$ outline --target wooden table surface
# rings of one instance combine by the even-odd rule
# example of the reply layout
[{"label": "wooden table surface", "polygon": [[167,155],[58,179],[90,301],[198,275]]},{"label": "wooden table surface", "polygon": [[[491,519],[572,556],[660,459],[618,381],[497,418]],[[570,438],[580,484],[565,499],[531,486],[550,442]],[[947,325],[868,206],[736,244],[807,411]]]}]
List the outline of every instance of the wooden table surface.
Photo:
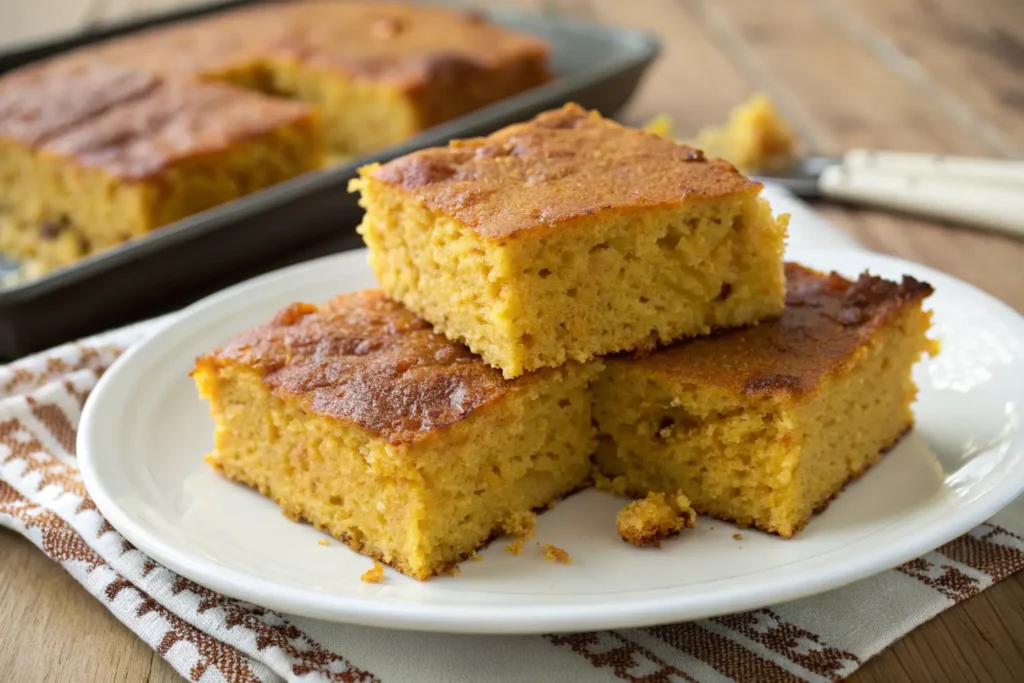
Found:
[{"label": "wooden table surface", "polygon": [[[640,123],[661,112],[671,115],[681,132],[723,120],[729,109],[758,89],[770,95],[810,151],[838,152],[856,146],[996,156],[1022,156],[1024,142],[1024,2],[1017,0],[704,0],[521,0],[504,4],[573,15],[613,25],[635,27],[661,35],[665,51],[626,113],[626,121]],[[180,681],[171,667],[113,618],[71,578],[18,535],[0,529],[0,681]],[[1024,577],[1019,573],[930,621],[869,662],[849,680],[861,683],[888,681],[1020,681],[1024,677]],[[970,282],[1024,312],[1024,242],[868,210],[821,206],[821,212],[873,249],[928,264]],[[93,15],[83,9],[91,0],[49,0],[19,4],[27,14],[43,11],[66,22]],[[110,0],[106,11],[118,10],[147,0]],[[148,0],[168,7],[176,0]],[[76,9],[53,14],[62,4]]]}]

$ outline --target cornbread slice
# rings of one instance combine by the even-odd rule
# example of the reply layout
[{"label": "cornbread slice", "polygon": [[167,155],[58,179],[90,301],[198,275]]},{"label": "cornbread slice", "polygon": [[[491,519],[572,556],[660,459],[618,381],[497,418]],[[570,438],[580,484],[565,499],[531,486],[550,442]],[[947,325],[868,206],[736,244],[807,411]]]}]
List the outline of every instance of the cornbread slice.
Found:
[{"label": "cornbread slice", "polygon": [[758,196],[761,186],[741,176],[728,162],[706,160],[701,152],[641,131],[628,129],[573,104],[482,138],[454,141],[448,147],[423,150],[384,164],[366,166],[351,187],[359,190],[366,213],[359,229],[370,249],[370,262],[384,290],[454,340],[462,341],[510,378],[541,367],[555,367],[569,360],[584,362],[597,355],[652,346],[719,328],[748,324],[781,313],[784,293],[782,254],[787,218],[774,218],[767,203]]},{"label": "cornbread slice", "polygon": [[264,97],[222,84],[170,80],[125,67],[80,62],[66,68],[44,68],[18,74],[17,82],[5,81],[0,94],[0,249],[16,257],[33,261],[39,272],[55,268],[189,215],[321,166],[323,155],[322,133],[317,112],[308,105]]},{"label": "cornbread slice", "polygon": [[662,541],[678,534],[682,531],[696,526],[696,513],[691,506],[689,500],[682,494],[671,495],[652,491],[645,498],[629,502],[617,513],[616,522],[618,533],[623,540],[639,547],[652,547],[659,548]]},{"label": "cornbread slice", "polygon": [[913,426],[911,405],[916,393],[910,370],[922,354],[936,351],[926,334],[931,316],[921,305],[933,288],[906,276],[900,284],[863,274],[856,282],[787,264],[787,302],[782,317],[757,326],[685,342],[643,357],[606,358],[607,368],[594,388],[594,414],[602,436],[595,458],[597,486],[637,498],[651,491],[681,491],[699,512],[790,537],[850,481],[866,471]]},{"label": "cornbread slice", "polygon": [[216,422],[215,447],[208,461],[228,477],[251,486],[278,502],[288,516],[308,521],[355,549],[422,581],[449,569],[506,528],[521,529],[533,518],[529,512],[590,483],[590,456],[595,446],[588,387],[602,365],[571,363],[510,381],[376,290],[340,296],[322,305],[294,304],[271,321],[239,335],[219,350],[198,359],[193,375],[201,395],[210,401]]}]

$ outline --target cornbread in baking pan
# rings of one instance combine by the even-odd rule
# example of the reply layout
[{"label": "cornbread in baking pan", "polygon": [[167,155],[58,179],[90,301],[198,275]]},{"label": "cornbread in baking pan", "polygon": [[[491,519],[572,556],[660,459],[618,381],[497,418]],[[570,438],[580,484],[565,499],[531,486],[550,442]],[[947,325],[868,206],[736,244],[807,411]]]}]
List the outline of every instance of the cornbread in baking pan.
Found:
[{"label": "cornbread in baking pan", "polygon": [[104,61],[137,65],[151,71],[224,81],[271,96],[299,99],[320,106],[330,154],[354,155],[397,143],[422,130],[551,80],[549,49],[544,42],[491,23],[478,13],[408,3],[341,0],[301,0],[246,8],[128,38],[103,46],[100,56]]},{"label": "cornbread in baking pan", "polygon": [[353,183],[367,212],[359,229],[370,249],[370,263],[383,289],[451,339],[461,341],[510,378],[532,370],[619,351],[646,348],[722,328],[753,323],[782,311],[784,291],[782,256],[787,217],[773,217],[768,203],[759,197],[761,186],[743,177],[727,162],[708,159],[699,151],[641,131],[626,128],[573,104],[483,138],[453,141],[448,147],[419,151],[382,165],[368,165]]},{"label": "cornbread in baking pan", "polygon": [[198,358],[193,375],[201,395],[209,401],[216,421],[214,450],[208,461],[228,477],[253,487],[278,502],[288,516],[312,523],[355,549],[422,581],[451,568],[496,535],[522,526],[529,513],[589,483],[595,438],[588,387],[602,365],[570,363],[508,381],[461,345],[433,332],[428,324],[374,290],[340,296],[322,305],[294,304],[269,322],[235,337],[219,350]]},{"label": "cornbread in baking pan", "polygon": [[602,437],[594,459],[598,487],[639,498],[651,491],[680,491],[698,512],[789,537],[797,532],[851,480],[862,475],[913,426],[911,407],[916,391],[910,369],[923,355],[937,350],[926,336],[931,315],[921,307],[932,288],[907,276],[899,284],[863,274],[856,282],[787,264],[787,305],[780,318],[753,327],[683,342],[646,356],[605,358],[607,368],[594,388],[594,415]]},{"label": "cornbread in baking pan", "polygon": [[397,143],[428,127],[549,80],[548,51],[543,42],[507,31],[467,12],[383,2],[299,1],[261,4],[89,46],[3,76],[0,87],[0,249],[41,273],[197,212],[322,166],[326,158],[357,154]]}]

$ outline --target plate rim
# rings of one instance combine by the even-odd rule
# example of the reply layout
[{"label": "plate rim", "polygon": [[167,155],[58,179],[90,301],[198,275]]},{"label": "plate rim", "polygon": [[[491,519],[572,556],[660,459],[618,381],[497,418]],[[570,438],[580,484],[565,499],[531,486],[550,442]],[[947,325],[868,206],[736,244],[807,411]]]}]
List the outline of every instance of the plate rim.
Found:
[{"label": "plate rim", "polygon": [[[475,634],[534,634],[639,627],[745,611],[815,595],[875,575],[931,551],[982,524],[1024,492],[1024,478],[998,480],[987,491],[964,502],[954,522],[931,525],[873,553],[846,559],[832,570],[810,577],[795,572],[771,579],[766,586],[759,585],[755,574],[748,576],[751,585],[724,599],[719,590],[703,595],[665,596],[666,589],[658,589],[654,595],[617,603],[504,605],[453,603],[443,605],[381,599],[377,596],[326,594],[311,589],[284,585],[183,551],[145,529],[105,489],[89,445],[102,417],[96,417],[110,386],[116,387],[122,373],[130,371],[135,358],[166,342],[170,331],[188,326],[190,319],[247,291],[292,278],[305,270],[316,271],[330,263],[341,268],[361,258],[365,267],[366,249],[357,249],[289,266],[235,285],[198,301],[155,329],[126,352],[99,379],[83,409],[76,441],[78,459],[86,489],[102,515],[134,546],[164,566],[182,576],[228,596],[286,613],[343,623],[421,631]],[[975,286],[928,266],[858,248],[795,249],[785,259],[814,261],[814,255],[844,254],[865,261],[886,262],[927,279],[951,281],[993,307],[999,315],[1020,328],[1019,342],[1024,343],[1024,318],[1006,304]]]}]

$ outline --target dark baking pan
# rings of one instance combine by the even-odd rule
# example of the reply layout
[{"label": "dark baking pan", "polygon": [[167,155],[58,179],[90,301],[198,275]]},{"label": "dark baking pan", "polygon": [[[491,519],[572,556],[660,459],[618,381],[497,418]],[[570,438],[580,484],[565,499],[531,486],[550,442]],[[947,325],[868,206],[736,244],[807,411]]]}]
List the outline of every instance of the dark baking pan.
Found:
[{"label": "dark baking pan", "polygon": [[[571,100],[613,116],[631,96],[659,47],[656,39],[645,34],[585,24],[551,17],[496,10],[486,13],[496,22],[543,38],[551,45],[555,82],[476,111],[429,130],[404,143],[332,168],[304,175],[164,227],[142,237],[36,279],[0,289],[0,357],[15,358],[52,345],[177,308],[228,285],[286,263],[360,245],[354,230],[361,216],[355,197],[347,192],[347,182],[360,164],[390,159],[422,147],[443,144],[453,138],[481,135]],[[8,69],[74,47],[198,14],[194,11],[101,30],[66,40],[0,56],[0,63]],[[232,2],[198,11],[203,14],[243,4]]]}]

